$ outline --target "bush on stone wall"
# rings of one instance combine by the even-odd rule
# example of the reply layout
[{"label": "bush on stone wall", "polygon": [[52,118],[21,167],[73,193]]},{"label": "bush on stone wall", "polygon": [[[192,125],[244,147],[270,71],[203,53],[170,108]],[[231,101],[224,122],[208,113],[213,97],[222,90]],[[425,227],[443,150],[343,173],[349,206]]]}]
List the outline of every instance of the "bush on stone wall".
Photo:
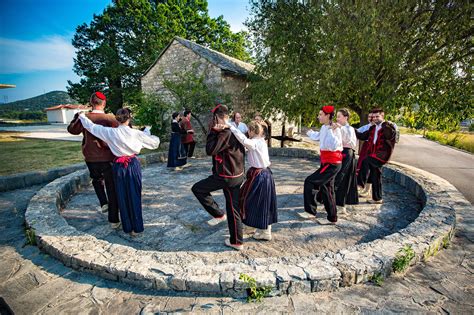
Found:
[{"label": "bush on stone wall", "polygon": [[148,125],[152,126],[151,133],[160,137],[162,141],[169,140],[171,121],[171,114],[173,110],[173,105],[152,94],[139,93],[135,98],[135,102],[133,104],[129,104],[133,111],[133,121],[135,125]]}]

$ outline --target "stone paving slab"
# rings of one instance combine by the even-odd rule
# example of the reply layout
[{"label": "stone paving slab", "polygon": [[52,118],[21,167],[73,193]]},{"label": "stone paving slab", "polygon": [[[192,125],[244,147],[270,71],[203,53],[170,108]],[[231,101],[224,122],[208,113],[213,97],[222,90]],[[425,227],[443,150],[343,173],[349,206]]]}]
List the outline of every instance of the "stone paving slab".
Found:
[{"label": "stone paving slab", "polygon": [[[190,252],[202,253],[213,259],[235,260],[239,258],[284,257],[291,255],[308,256],[318,252],[341,249],[355,244],[368,242],[393,233],[405,227],[417,217],[422,206],[418,199],[405,188],[390,181],[385,184],[385,204],[381,206],[366,204],[364,198],[361,204],[349,210],[349,215],[340,218],[337,226],[320,226],[312,220],[301,220],[296,212],[303,210],[302,185],[306,176],[315,170],[316,164],[314,160],[291,159],[276,156],[272,160],[272,170],[276,181],[279,222],[273,226],[273,242],[261,242],[251,239],[254,229],[246,228],[246,249],[244,254],[229,249],[223,245],[224,238],[229,236],[226,223],[211,228],[205,223],[210,217],[202,208],[191,191],[191,186],[208,175],[211,166],[208,159],[193,160],[193,166],[180,172],[168,169],[162,164],[154,164],[143,171],[143,213],[145,228],[144,236],[135,240],[125,233],[110,228],[107,221],[107,215],[97,211],[98,202],[92,187],[88,186],[73,196],[61,213],[70,225],[81,231],[114,244],[120,244],[143,250]],[[218,203],[224,205],[223,193],[219,191],[214,194]],[[324,217],[324,209],[319,206],[320,217]],[[297,170],[291,165],[298,165]]]},{"label": "stone paving slab", "polygon": [[[267,298],[261,303],[246,303],[243,299],[191,296],[176,293],[172,296],[157,292],[144,290],[121,283],[105,280],[93,275],[76,271],[64,266],[61,262],[50,256],[40,252],[37,247],[29,246],[24,247],[23,218],[27,203],[40,186],[0,194],[0,223],[3,232],[18,236],[12,240],[0,240],[0,294],[16,314],[59,314],[63,313],[128,314],[178,313],[209,314],[245,314],[252,313],[277,314],[340,313],[435,313],[468,314],[473,313],[474,249],[472,240],[466,237],[472,234],[472,222],[474,214],[471,209],[458,211],[457,232],[450,247],[442,251],[436,256],[415,266],[403,277],[393,277],[386,279],[382,287],[366,284],[340,289],[335,292],[319,292]],[[47,277],[47,281],[37,285],[30,295],[35,297],[33,301],[25,300],[20,292],[7,296],[6,292],[12,284],[27,273]],[[447,283],[456,284],[456,289],[450,288]],[[54,281],[55,285],[44,286]],[[64,281],[56,282],[59,277]]]},{"label": "stone paving slab", "polygon": [[[452,238],[456,211],[472,205],[460,199],[454,205],[447,202],[460,193],[448,183],[436,176],[402,165],[398,165],[384,168],[384,176],[404,186],[427,205],[416,220],[401,231],[368,243],[363,243],[348,247],[345,251],[317,253],[312,256],[299,256],[260,258],[252,258],[238,262],[218,261],[218,265],[210,264],[213,260],[182,252],[161,252],[152,255],[147,251],[133,249],[129,246],[113,245],[106,241],[95,238],[68,225],[63,218],[58,217],[57,209],[64,207],[69,196],[77,190],[78,186],[86,181],[84,173],[71,174],[50,184],[33,198],[26,215],[27,222],[36,230],[39,244],[42,249],[63,261],[68,266],[95,273],[103,277],[158,290],[181,290],[219,293],[229,295],[243,295],[246,287],[238,278],[239,273],[243,272],[255,277],[258,285],[272,285],[275,294],[333,290],[340,286],[347,286],[368,281],[372,275],[377,273],[387,277],[391,272],[392,261],[401,247],[408,244],[412,245],[415,252],[414,264],[427,259],[438,252]],[[296,149],[281,149],[277,155],[291,157],[312,157],[315,153]],[[321,269],[331,272],[319,276],[317,280],[312,280],[304,268],[316,264],[329,267]],[[162,272],[162,268],[175,271],[172,275]],[[339,274],[330,271],[331,267],[339,270]],[[56,199],[56,210],[51,206]],[[203,266],[207,267],[203,273]]]}]

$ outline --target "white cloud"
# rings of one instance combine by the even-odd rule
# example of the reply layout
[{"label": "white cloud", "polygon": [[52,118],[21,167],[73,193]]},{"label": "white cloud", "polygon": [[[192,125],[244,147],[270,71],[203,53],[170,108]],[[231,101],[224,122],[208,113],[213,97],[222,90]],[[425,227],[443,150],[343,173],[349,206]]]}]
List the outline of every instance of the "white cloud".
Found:
[{"label": "white cloud", "polygon": [[75,55],[74,49],[69,38],[58,36],[52,36],[41,39],[29,41],[3,38],[0,37],[0,74],[26,73],[26,72],[46,70],[61,70],[72,69],[73,65],[73,59]]}]

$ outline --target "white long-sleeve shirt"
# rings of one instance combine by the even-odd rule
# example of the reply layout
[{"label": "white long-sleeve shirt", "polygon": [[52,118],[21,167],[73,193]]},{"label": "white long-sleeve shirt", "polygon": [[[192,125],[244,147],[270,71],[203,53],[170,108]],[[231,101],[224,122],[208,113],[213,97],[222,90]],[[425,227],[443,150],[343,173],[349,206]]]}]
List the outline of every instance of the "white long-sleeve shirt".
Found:
[{"label": "white long-sleeve shirt", "polygon": [[340,128],[333,129],[326,125],[323,125],[319,132],[311,130],[308,131],[307,134],[310,139],[314,141],[320,141],[320,150],[333,151],[343,151],[342,142],[342,136]]},{"label": "white long-sleeve shirt", "polygon": [[239,123],[237,127],[237,124],[233,121],[229,123],[231,124],[230,125],[235,127],[243,133],[244,133],[244,134],[248,132],[248,128],[246,124],[242,122]]},{"label": "white long-sleeve shirt", "polygon": [[250,139],[245,136],[240,130],[233,126],[231,126],[230,129],[237,139],[244,147],[248,149],[247,159],[250,166],[256,168],[268,168],[271,164],[269,157],[268,149],[267,144],[264,138],[259,137]]},{"label": "white long-sleeve shirt", "polygon": [[367,124],[358,128],[357,131],[361,133],[365,132],[365,131],[369,130],[369,128],[373,125],[369,123],[370,124]]},{"label": "white long-sleeve shirt", "polygon": [[107,143],[112,153],[118,157],[139,154],[142,148],[153,149],[158,148],[160,141],[157,136],[150,135],[149,130],[143,131],[138,130],[122,125],[116,128],[106,127],[95,124],[82,113],[79,117],[84,128],[88,130],[93,135]]},{"label": "white long-sleeve shirt", "polygon": [[342,142],[343,148],[350,148],[354,150],[357,148],[357,139],[354,128],[348,124],[345,124],[347,125],[341,126]]},{"label": "white long-sleeve shirt", "polygon": [[383,122],[379,124],[376,124],[376,126],[373,140],[373,144],[376,144],[378,137],[378,133],[382,127],[382,124]]}]

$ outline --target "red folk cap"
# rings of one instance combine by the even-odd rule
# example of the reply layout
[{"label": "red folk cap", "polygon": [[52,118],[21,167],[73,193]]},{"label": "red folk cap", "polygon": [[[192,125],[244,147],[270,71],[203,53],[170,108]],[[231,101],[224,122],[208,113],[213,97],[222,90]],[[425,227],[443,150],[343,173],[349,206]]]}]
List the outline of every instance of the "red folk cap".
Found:
[{"label": "red folk cap", "polygon": [[326,114],[330,114],[334,112],[334,106],[328,105],[322,107],[322,111]]},{"label": "red folk cap", "polygon": [[96,93],[95,91],[95,96],[100,99],[105,101],[106,100],[106,96],[101,92],[97,91]]},{"label": "red folk cap", "polygon": [[211,110],[212,113],[216,113],[215,112],[219,107],[221,107],[221,104],[219,104]]}]

